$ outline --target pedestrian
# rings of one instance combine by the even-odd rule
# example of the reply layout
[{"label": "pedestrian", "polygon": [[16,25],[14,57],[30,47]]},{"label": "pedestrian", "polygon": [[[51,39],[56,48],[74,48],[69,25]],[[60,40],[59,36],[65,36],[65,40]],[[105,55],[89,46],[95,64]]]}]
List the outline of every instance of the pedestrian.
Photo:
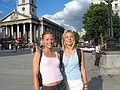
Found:
[{"label": "pedestrian", "polygon": [[101,51],[100,45],[99,44],[95,46],[95,61],[94,65],[99,67],[100,59],[101,55],[100,51]]},{"label": "pedestrian", "polygon": [[2,50],[2,44],[0,42],[0,50]]},{"label": "pedestrian", "polygon": [[33,53],[36,52],[36,43],[33,43]]},{"label": "pedestrian", "polygon": [[[63,77],[60,70],[59,66],[60,66],[59,54],[56,52],[52,51],[52,48],[54,44],[54,38],[52,33],[48,31],[47,31],[43,33],[42,36],[42,41],[41,39],[43,46],[43,48],[41,50],[42,51],[41,60],[39,60],[40,56],[40,50],[39,50],[34,53],[32,63],[32,71],[34,86],[34,90],[40,90],[39,85],[38,77],[39,69],[42,77],[42,81],[43,87],[42,85],[41,90],[66,90],[66,86],[64,80],[63,82]],[[40,65],[39,63],[40,61]]]},{"label": "pedestrian", "polygon": [[39,45],[36,41],[35,46],[35,51],[39,50]]},{"label": "pedestrian", "polygon": [[15,41],[15,51],[17,51],[18,47],[18,45]]},{"label": "pedestrian", "polygon": [[62,48],[63,54],[62,58],[64,70],[62,71],[64,71],[63,76],[64,80],[66,80],[68,84],[68,90],[88,90],[88,88],[87,79],[85,66],[84,55],[83,51],[79,49],[81,53],[81,61],[79,64],[79,59],[78,55],[77,50],[75,39],[74,33],[70,30],[68,30],[64,32],[62,36]]}]

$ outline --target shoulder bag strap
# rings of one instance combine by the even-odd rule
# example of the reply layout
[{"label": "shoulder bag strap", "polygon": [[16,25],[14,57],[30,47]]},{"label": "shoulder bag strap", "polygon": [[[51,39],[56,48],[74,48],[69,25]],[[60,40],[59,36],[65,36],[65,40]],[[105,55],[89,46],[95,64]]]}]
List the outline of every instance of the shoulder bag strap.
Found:
[{"label": "shoulder bag strap", "polygon": [[62,66],[62,62],[63,56],[63,51],[61,50],[59,51],[60,57],[60,66]]},{"label": "shoulder bag strap", "polygon": [[77,49],[77,53],[79,62],[79,66],[81,66],[81,60],[82,62],[81,55],[81,49]]},{"label": "shoulder bag strap", "polygon": [[40,53],[39,62],[39,66],[40,64],[42,55],[42,51],[40,49]]}]

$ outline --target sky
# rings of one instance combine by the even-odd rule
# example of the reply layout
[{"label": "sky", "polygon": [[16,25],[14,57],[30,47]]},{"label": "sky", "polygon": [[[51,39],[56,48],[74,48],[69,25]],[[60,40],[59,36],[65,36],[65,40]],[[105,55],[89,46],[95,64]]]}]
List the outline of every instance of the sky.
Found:
[{"label": "sky", "polygon": [[[89,7],[91,3],[91,0],[36,0],[37,12],[37,17],[40,17],[38,18],[44,17],[62,26],[66,29],[73,30],[79,30],[81,29],[83,25],[82,22],[82,18],[84,14]],[[16,0],[0,0],[0,18],[2,18],[7,15],[16,8]]]}]

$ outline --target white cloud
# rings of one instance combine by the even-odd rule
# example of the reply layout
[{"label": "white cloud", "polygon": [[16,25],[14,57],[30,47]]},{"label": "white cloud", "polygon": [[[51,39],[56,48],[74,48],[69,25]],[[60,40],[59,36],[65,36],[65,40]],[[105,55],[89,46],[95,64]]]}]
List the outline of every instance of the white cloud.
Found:
[{"label": "white cloud", "polygon": [[91,2],[91,0],[72,0],[72,1],[67,3],[66,5],[65,3],[65,9],[64,7],[63,11],[58,12],[53,15],[49,15],[47,14],[42,16],[49,19],[54,22],[60,24],[58,25],[62,25],[65,29],[69,29],[78,30],[81,28],[82,28],[82,20],[83,14],[84,14],[86,10],[89,6]]},{"label": "white cloud", "polygon": [[0,10],[0,20],[2,18],[4,13],[2,13],[4,12]]},{"label": "white cloud", "polygon": [[3,13],[3,11],[0,11],[0,15],[4,14]]}]

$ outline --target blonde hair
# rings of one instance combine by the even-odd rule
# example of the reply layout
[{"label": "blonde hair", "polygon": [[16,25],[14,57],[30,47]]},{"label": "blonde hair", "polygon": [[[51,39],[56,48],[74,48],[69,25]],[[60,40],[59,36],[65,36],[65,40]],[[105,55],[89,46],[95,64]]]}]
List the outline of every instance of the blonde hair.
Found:
[{"label": "blonde hair", "polygon": [[65,50],[66,47],[67,49],[67,47],[65,43],[65,37],[67,33],[72,33],[74,39],[72,47],[73,49],[77,46],[76,45],[75,39],[74,32],[70,30],[68,30],[64,32],[62,36],[62,48],[60,49]]}]

